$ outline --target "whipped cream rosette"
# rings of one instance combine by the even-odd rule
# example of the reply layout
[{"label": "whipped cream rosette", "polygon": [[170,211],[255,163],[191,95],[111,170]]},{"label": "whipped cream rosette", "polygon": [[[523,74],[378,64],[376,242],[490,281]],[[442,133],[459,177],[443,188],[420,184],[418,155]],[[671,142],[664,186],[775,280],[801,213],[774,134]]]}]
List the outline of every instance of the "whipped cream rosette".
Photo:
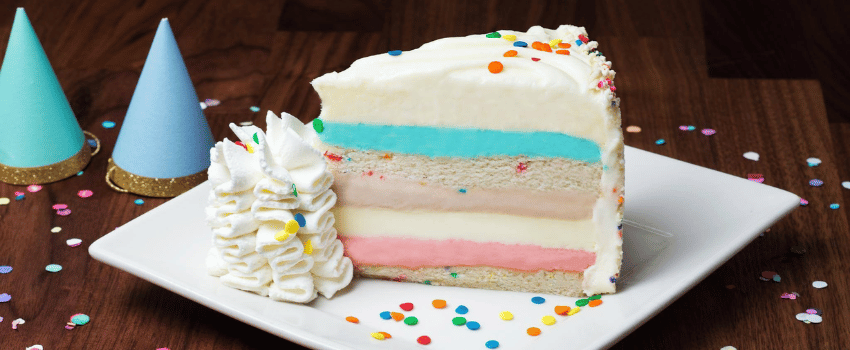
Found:
[{"label": "whipped cream rosette", "polygon": [[305,303],[313,300],[319,293],[329,298],[350,283],[353,273],[353,266],[349,258],[342,256],[343,249],[333,225],[335,220],[330,210],[336,202],[337,197],[331,189],[333,178],[322,155],[311,146],[316,137],[315,132],[291,115],[283,113],[281,118],[268,111],[266,133],[254,126],[241,127],[231,124],[231,128],[240,140],[238,144],[225,139],[212,149],[209,177],[213,187],[207,209],[207,221],[213,232],[213,246],[207,258],[208,273],[220,277],[222,284],[268,296],[276,300]]}]

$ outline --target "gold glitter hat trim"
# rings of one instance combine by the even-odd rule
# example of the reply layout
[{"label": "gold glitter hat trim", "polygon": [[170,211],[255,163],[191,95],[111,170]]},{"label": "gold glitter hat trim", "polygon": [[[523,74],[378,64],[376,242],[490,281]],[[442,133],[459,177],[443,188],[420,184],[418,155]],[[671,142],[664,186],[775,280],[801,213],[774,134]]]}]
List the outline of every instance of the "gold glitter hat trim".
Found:
[{"label": "gold glitter hat trim", "polygon": [[121,168],[110,158],[108,161],[107,171],[105,179],[107,183],[113,190],[124,193],[129,192],[145,196],[154,197],[173,197],[185,192],[194,187],[207,180],[207,171],[205,170],[188,176],[173,178],[154,178],[137,175]]},{"label": "gold glitter hat trim", "polygon": [[11,167],[0,163],[0,182],[16,185],[44,184],[58,181],[70,177],[86,167],[92,156],[96,155],[100,150],[100,142],[98,138],[89,132],[85,131],[83,132],[96,141],[97,145],[95,150],[91,151],[86,140],[84,140],[81,150],[74,155],[62,161],[50,165],[35,167]]}]

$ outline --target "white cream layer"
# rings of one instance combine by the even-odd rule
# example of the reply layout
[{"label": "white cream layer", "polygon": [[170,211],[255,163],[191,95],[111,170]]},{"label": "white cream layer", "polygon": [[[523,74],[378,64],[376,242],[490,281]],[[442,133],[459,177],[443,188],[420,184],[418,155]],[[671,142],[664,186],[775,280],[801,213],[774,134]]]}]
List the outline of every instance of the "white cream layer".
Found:
[{"label": "white cream layer", "polygon": [[575,249],[595,252],[594,227],[592,220],[577,220],[573,221],[526,217],[500,214],[427,211],[398,211],[387,209],[338,206],[332,210],[336,219],[335,226],[341,236],[352,237],[386,237],[428,239],[437,240],[459,239],[477,242],[498,242],[504,244],[516,244],[535,245],[546,248],[558,248]]}]

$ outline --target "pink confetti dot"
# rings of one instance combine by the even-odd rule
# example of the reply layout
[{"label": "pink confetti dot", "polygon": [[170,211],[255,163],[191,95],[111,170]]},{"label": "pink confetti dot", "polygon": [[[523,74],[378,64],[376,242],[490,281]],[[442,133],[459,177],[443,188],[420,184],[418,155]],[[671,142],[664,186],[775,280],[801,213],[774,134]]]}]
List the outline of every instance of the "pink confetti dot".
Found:
[{"label": "pink confetti dot", "polygon": [[678,127],[680,128],[679,129],[682,131],[688,131],[688,126],[682,125]]},{"label": "pink confetti dot", "polygon": [[29,185],[27,188],[28,191],[33,193],[36,192],[40,191],[42,188],[42,186],[34,184],[33,185]]},{"label": "pink confetti dot", "polygon": [[60,210],[57,210],[57,214],[61,216],[67,216],[71,214],[71,210],[69,209],[64,209]]},{"label": "pink confetti dot", "polygon": [[809,203],[806,199],[802,199],[801,197],[800,201],[800,205],[805,206],[809,204]]},{"label": "pink confetti dot", "polygon": [[81,198],[87,198],[92,196],[93,194],[94,193],[90,190],[81,190],[78,192],[78,196]]},{"label": "pink confetti dot", "polygon": [[54,204],[52,207],[52,209],[57,210],[67,209],[68,207],[68,205],[64,204]]},{"label": "pink confetti dot", "polygon": [[710,136],[715,134],[716,132],[716,130],[707,128],[701,130],[702,134],[703,134],[706,136]]},{"label": "pink confetti dot", "polygon": [[806,312],[808,314],[816,314],[817,312],[817,310],[813,309],[807,309]]},{"label": "pink confetti dot", "polygon": [[25,193],[20,191],[16,191],[15,193],[14,191],[15,196],[18,196],[25,195]]}]

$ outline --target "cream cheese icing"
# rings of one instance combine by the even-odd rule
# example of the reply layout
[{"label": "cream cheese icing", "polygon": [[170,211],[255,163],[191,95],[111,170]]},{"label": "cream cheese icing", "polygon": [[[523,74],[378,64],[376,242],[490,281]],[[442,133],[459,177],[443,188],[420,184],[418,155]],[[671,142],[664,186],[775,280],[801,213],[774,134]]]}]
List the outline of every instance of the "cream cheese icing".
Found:
[{"label": "cream cheese icing", "polygon": [[213,188],[207,209],[207,221],[213,232],[213,247],[207,257],[206,264],[211,275],[219,276],[222,284],[268,296],[276,300],[298,302],[310,302],[319,294],[329,298],[352,281],[353,269],[350,259],[341,255],[341,245],[336,236],[333,214],[329,211],[336,202],[336,196],[330,188],[333,180],[322,155],[309,145],[315,140],[315,133],[291,115],[283,113],[281,119],[269,111],[266,132],[254,126],[239,127],[231,123],[231,128],[239,139],[239,143],[223,140],[212,149],[209,176]]}]

